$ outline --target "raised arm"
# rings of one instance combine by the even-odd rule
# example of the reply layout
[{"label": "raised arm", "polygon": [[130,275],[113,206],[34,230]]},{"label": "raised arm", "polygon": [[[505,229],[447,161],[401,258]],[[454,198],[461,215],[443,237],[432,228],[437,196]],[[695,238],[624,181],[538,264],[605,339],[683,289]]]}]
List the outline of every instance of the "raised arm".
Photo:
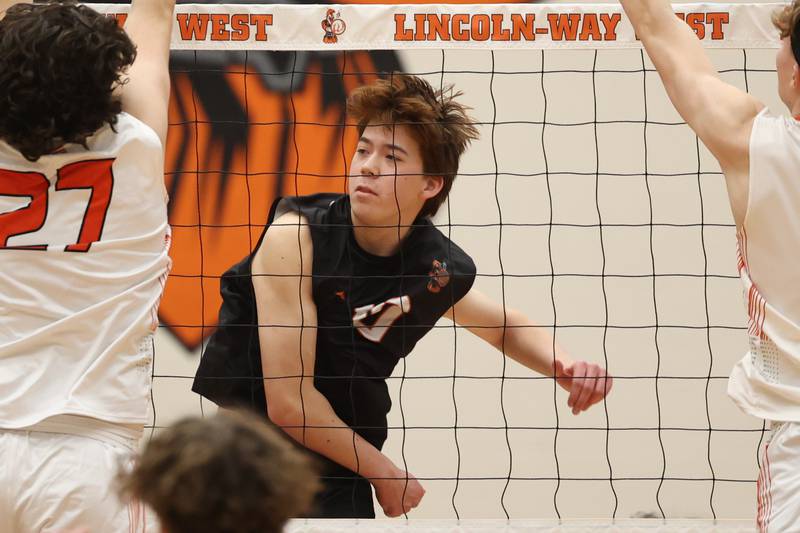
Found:
[{"label": "raised arm", "polygon": [[545,328],[539,327],[521,312],[502,306],[474,288],[445,315],[509,357],[544,376],[556,376],[558,384],[569,393],[568,404],[574,414],[578,414],[602,400],[611,390],[613,380],[601,366],[583,361],[574,361],[561,347],[554,343],[553,338]]},{"label": "raised arm", "polygon": [[170,89],[169,67],[169,49],[171,34],[174,23],[174,12],[175,0],[134,0],[124,28],[137,47],[137,58],[128,73],[129,80],[121,89],[123,110],[150,126],[158,135],[165,147],[168,123],[167,117]]},{"label": "raised arm", "polygon": [[749,140],[754,118],[764,106],[758,100],[737,88],[722,81],[693,31],[675,15],[668,0],[620,0],[649,56],[659,73],[670,99],[678,112],[718,160],[725,175],[734,216],[738,224],[742,223],[746,211],[749,170]]},{"label": "raised arm", "polygon": [[[317,311],[312,296],[312,271],[313,247],[308,226],[296,213],[281,216],[268,230],[264,240],[253,260],[252,271],[259,323],[269,326],[259,328],[265,391],[269,418],[302,445],[369,479],[375,487],[379,500],[387,516],[398,516],[416,506],[424,493],[418,482],[411,477],[406,489],[406,472],[398,468],[376,448],[357,434],[338,417],[329,402],[314,386],[314,373],[316,353]],[[298,222],[301,224],[298,243]],[[303,275],[299,280],[297,274],[302,271]]]}]

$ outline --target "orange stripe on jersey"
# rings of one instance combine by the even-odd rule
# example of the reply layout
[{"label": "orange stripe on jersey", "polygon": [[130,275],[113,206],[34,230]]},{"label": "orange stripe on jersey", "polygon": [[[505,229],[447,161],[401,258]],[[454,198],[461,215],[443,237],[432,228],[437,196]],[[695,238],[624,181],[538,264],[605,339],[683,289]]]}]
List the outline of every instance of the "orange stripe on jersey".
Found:
[{"label": "orange stripe on jersey", "polygon": [[766,301],[753,283],[748,292],[748,333],[753,336],[761,338],[766,338],[763,331],[763,327],[766,309]]},{"label": "orange stripe on jersey", "polygon": [[764,531],[767,531],[771,517],[772,511],[772,485],[770,465],[768,454],[769,442],[765,448],[764,462],[766,466],[765,499],[766,498],[765,513],[762,519],[763,527]]},{"label": "orange stripe on jersey", "polygon": [[[759,531],[763,531],[763,519],[765,508],[765,501],[764,497],[765,493],[764,487],[766,480],[764,469],[765,469],[765,461],[762,459],[758,477],[757,480],[757,519],[756,521]],[[764,453],[762,450],[762,457]]]},{"label": "orange stripe on jersey", "polygon": [[747,268],[747,243],[746,230],[742,227],[737,233],[737,251],[738,269],[741,273],[742,270]]},{"label": "orange stripe on jersey", "polygon": [[[747,300],[748,326],[748,334],[765,340],[767,337],[764,333],[763,328],[766,311],[766,301],[750,278],[751,285],[748,290]],[[737,233],[737,249],[738,269],[741,275],[744,271],[750,279],[747,257],[747,236],[745,228],[741,228]]]}]

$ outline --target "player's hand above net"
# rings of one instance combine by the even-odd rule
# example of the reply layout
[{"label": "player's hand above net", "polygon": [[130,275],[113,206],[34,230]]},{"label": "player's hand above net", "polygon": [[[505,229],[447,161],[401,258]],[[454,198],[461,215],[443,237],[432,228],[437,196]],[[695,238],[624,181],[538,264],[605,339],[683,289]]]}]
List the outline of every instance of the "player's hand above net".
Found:
[{"label": "player's hand above net", "polygon": [[563,361],[556,359],[554,365],[554,370],[557,383],[569,393],[567,403],[574,415],[579,414],[605,398],[611,390],[613,383],[613,378],[599,365],[582,361],[578,361],[565,365]]}]

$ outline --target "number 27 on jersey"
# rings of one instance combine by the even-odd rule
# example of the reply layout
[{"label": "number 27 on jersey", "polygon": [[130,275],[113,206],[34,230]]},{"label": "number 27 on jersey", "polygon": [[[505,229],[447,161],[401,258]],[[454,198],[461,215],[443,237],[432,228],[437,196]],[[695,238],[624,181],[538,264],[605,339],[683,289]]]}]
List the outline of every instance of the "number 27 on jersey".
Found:
[{"label": "number 27 on jersey", "polygon": [[[75,228],[76,240],[63,249],[69,252],[87,252],[93,243],[99,241],[101,237],[111,199],[113,187],[113,177],[112,166],[115,159],[102,159],[71,163],[59,169],[57,173],[53,196],[57,195],[60,191],[84,189],[90,190],[90,196],[84,212],[80,228]],[[36,244],[20,246],[9,246],[8,242],[10,238],[38,231],[43,227],[47,218],[50,199],[50,183],[45,175],[37,172],[21,172],[0,169],[0,196],[21,197],[30,197],[30,202],[24,207],[0,214],[0,249],[46,250],[49,244]]]}]

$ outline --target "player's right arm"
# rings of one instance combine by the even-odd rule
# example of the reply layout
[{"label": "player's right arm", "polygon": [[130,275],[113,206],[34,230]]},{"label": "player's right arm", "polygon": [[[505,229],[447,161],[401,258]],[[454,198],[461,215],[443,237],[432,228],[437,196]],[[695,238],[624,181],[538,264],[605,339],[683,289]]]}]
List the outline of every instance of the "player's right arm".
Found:
[{"label": "player's right arm", "polygon": [[316,355],[317,311],[312,295],[313,245],[306,220],[293,212],[278,218],[269,228],[252,262],[252,281],[256,297],[263,376],[269,418],[302,445],[369,479],[375,487],[379,502],[388,516],[398,516],[416,506],[425,492],[411,475],[406,488],[406,472],[398,468],[380,451],[357,434],[338,417],[329,402],[314,386],[314,372]]},{"label": "player's right arm", "polygon": [[667,0],[620,0],[626,13],[660,75],[669,97],[678,112],[718,160],[725,176],[735,221],[740,225],[746,212],[749,177],[749,139],[755,117],[764,106],[759,101],[745,92],[722,81],[693,31],[676,16]]},{"label": "player's right arm", "polygon": [[165,147],[168,125],[167,116],[170,90],[169,63],[169,51],[171,35],[174,23],[174,14],[175,0],[133,0],[130,13],[126,20],[125,29],[137,48],[137,58],[128,71],[128,82],[120,88],[123,110],[150,126],[157,134]]}]

